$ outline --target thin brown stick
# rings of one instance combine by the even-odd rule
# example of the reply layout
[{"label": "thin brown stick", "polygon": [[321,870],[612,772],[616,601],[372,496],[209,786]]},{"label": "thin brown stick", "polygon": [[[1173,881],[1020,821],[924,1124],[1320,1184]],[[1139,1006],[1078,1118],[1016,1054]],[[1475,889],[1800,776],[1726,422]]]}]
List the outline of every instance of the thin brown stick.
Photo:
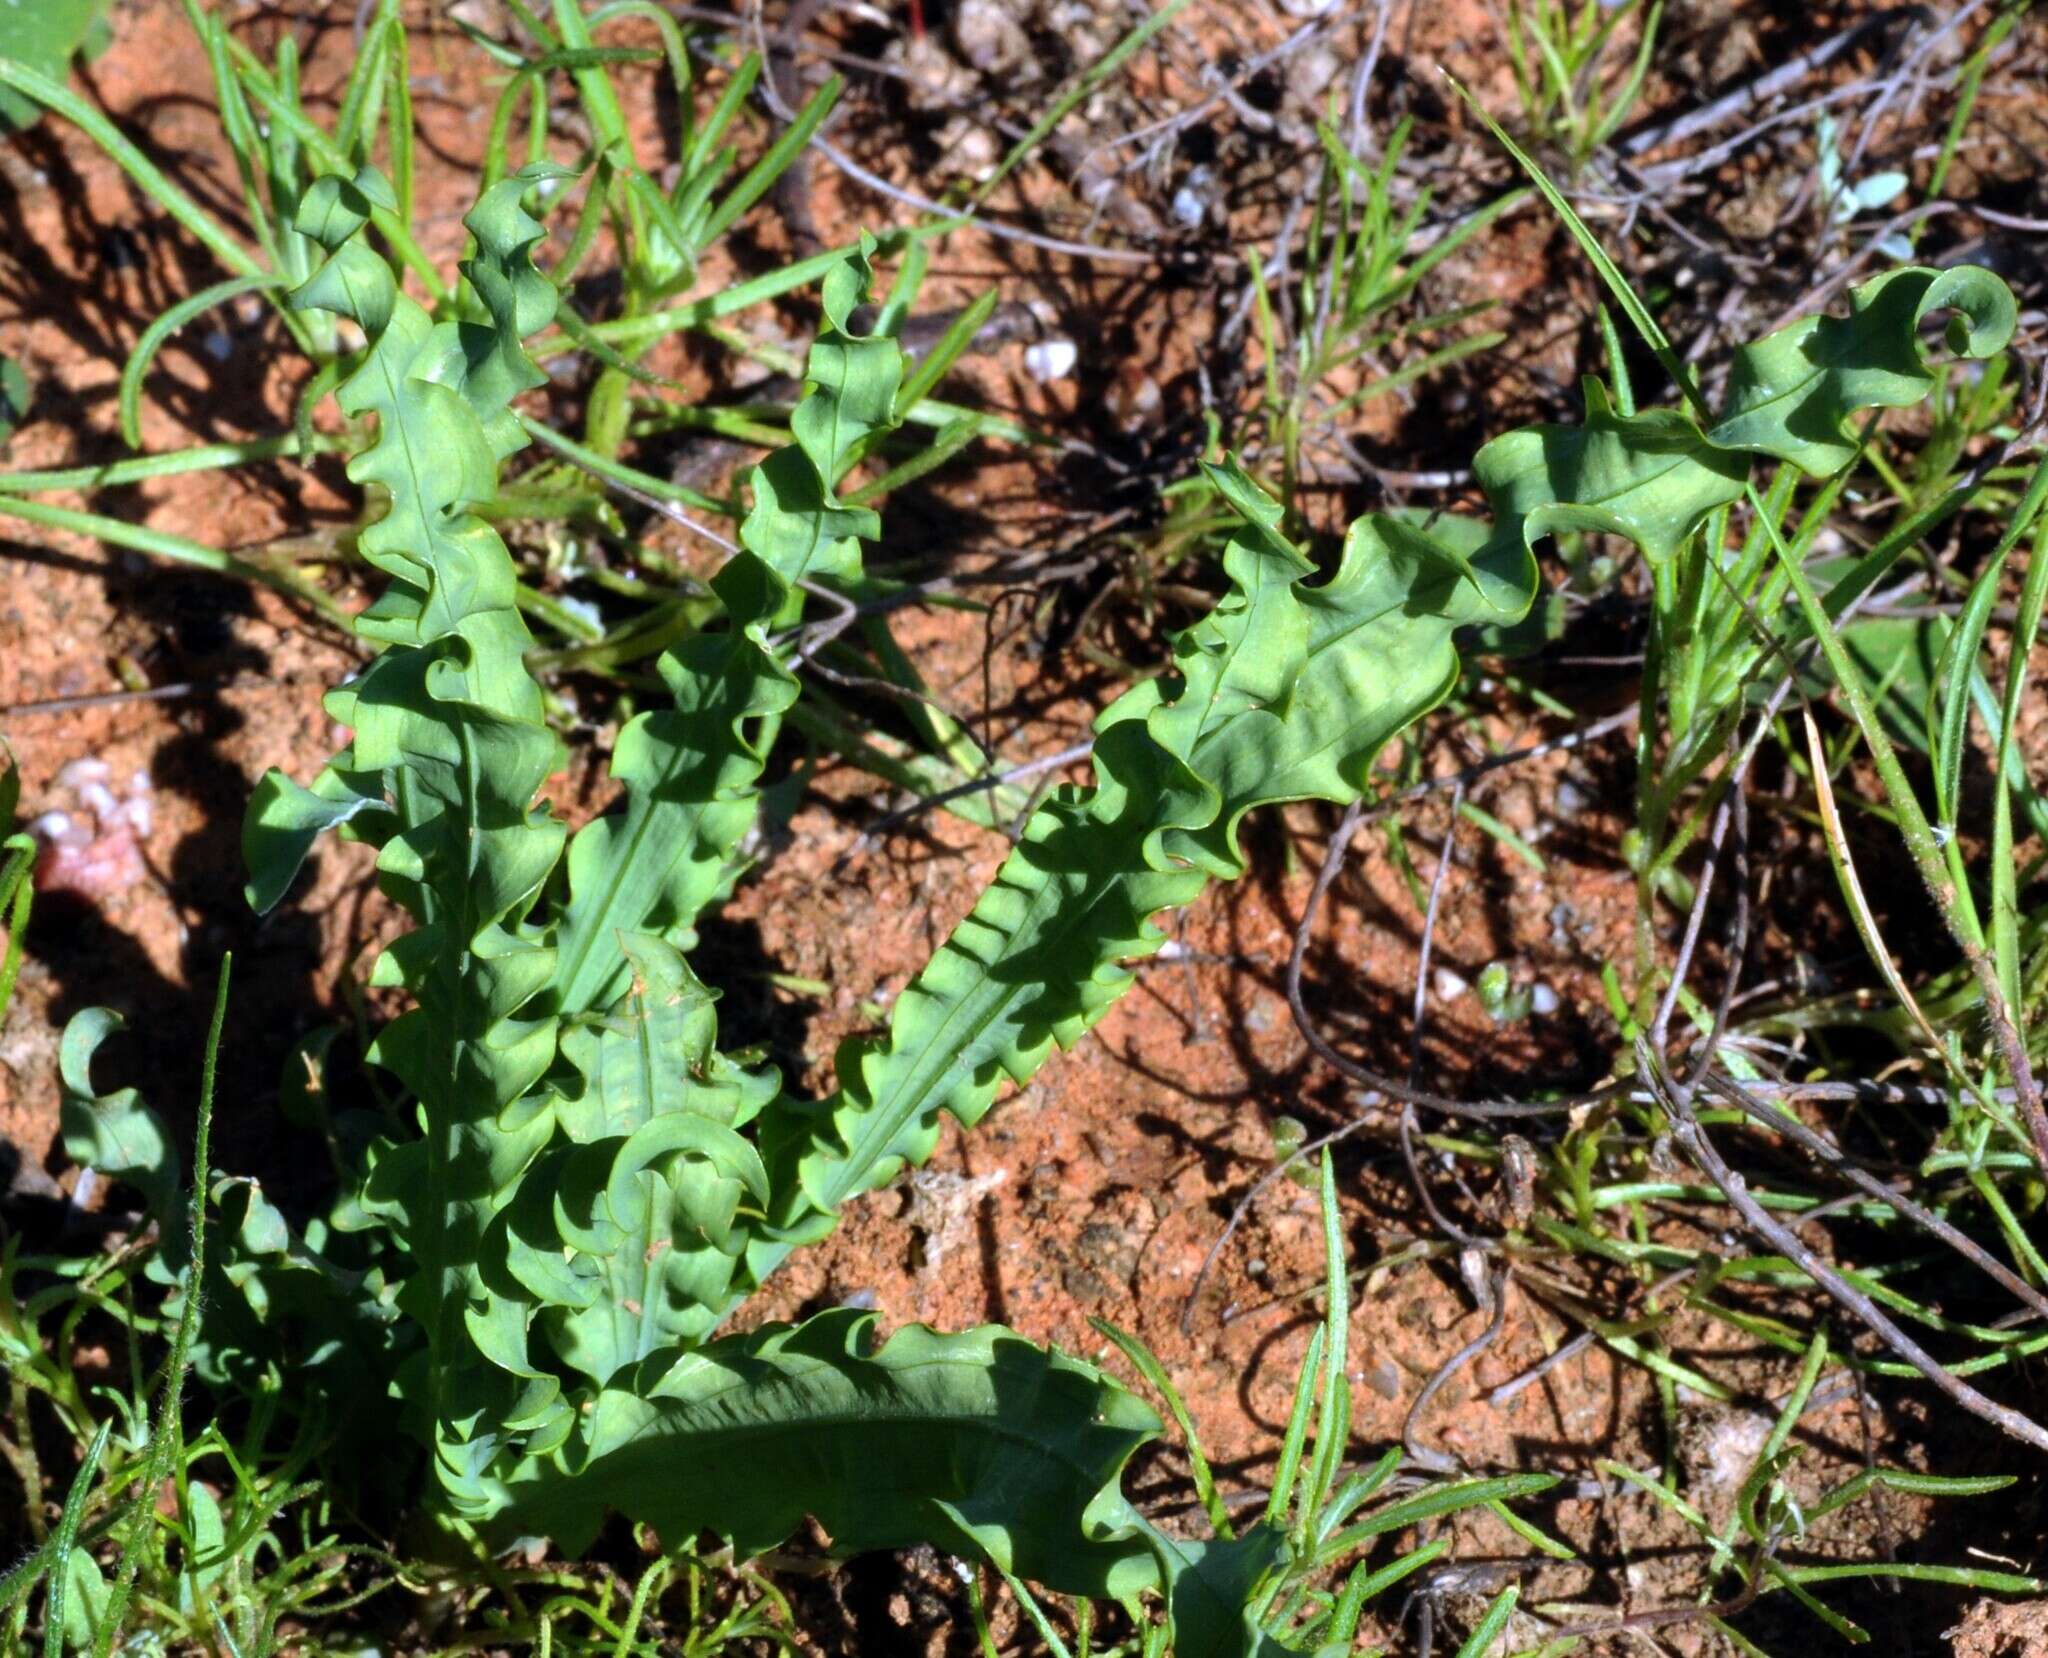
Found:
[{"label": "thin brown stick", "polygon": [[[1411,1090],[1419,1085],[1424,1057],[1430,965],[1442,896],[1453,858],[1458,817],[1466,793],[1462,781],[1453,789],[1449,822],[1444,833],[1429,890],[1415,973],[1408,1081]],[[1416,1108],[1412,1101],[1402,1101],[1398,1127],[1399,1145],[1417,1199],[1439,1232],[1461,1246],[1469,1246],[1475,1240],[1439,1207],[1415,1152]]]},{"label": "thin brown stick", "polygon": [[[1588,1328],[1563,1343],[1553,1352],[1527,1370],[1492,1390],[1487,1396],[1488,1405],[1498,1407],[1508,1402],[1541,1378],[1603,1339],[1596,1329]],[[1645,1298],[1651,1301],[1697,1274],[1697,1267],[1686,1266],[1664,1275],[1649,1286]],[[1580,1317],[1576,1309],[1563,1309],[1566,1316]]]},{"label": "thin brown stick", "polygon": [[1736,1210],[1748,1228],[1789,1260],[1883,1341],[1891,1350],[1957,1404],[2022,1442],[2048,1452],[2048,1428],[1989,1398],[1943,1367],[1876,1306],[1874,1300],[1851,1284],[1806,1246],[1792,1229],[1770,1215],[1750,1193],[1746,1179],[1726,1163],[1700,1123],[1689,1100],[1682,1099],[1671,1089],[1660,1060],[1644,1042],[1637,1042],[1637,1056],[1644,1075],[1655,1078],[1674,1119],[1676,1137]]},{"label": "thin brown stick", "polygon": [[1092,742],[1084,742],[1010,767],[989,772],[937,791],[878,818],[863,829],[855,844],[843,857],[851,857],[867,849],[882,835],[929,810],[978,792],[990,791],[1010,783],[1031,778],[1087,759],[1092,752]]},{"label": "thin brown stick", "polygon": [[1452,1355],[1432,1375],[1417,1396],[1403,1421],[1402,1446],[1408,1459],[1431,1473],[1451,1474],[1463,1472],[1463,1464],[1447,1452],[1418,1444],[1417,1435],[1419,1422],[1433,1398],[1449,1380],[1489,1348],[1499,1336],[1504,1326],[1510,1271],[1504,1262],[1491,1279],[1492,1316],[1486,1329]]},{"label": "thin brown stick", "polygon": [[[176,683],[129,690],[35,700],[0,707],[0,718],[61,714],[127,704],[179,699],[184,697],[233,688],[240,681],[230,681],[218,686],[202,686],[194,682]],[[273,683],[259,679],[250,683]]]},{"label": "thin brown stick", "polygon": [[1823,1162],[1834,1173],[1935,1236],[2041,1315],[2048,1316],[2048,1296],[2029,1284],[1956,1227],[1899,1190],[1876,1178],[1816,1131],[1786,1111],[1771,1109],[1739,1083],[1717,1073],[1705,1079],[1708,1089],[1752,1118],[1757,1124],[1789,1138]]},{"label": "thin brown stick", "polygon": [[1826,41],[1792,57],[1763,74],[1698,108],[1639,128],[1614,146],[1625,156],[1636,157],[1667,144],[1678,143],[1737,118],[1786,91],[1879,28],[1890,28],[1919,8],[1905,8],[1900,11],[1881,11]]},{"label": "thin brown stick", "polygon": [[1661,1051],[1667,1039],[1669,1023],[1690,969],[1714,885],[1714,878],[1731,814],[1729,803],[1725,800],[1717,811],[1709,839],[1709,853],[1698,880],[1677,957],[1671,970],[1669,983],[1650,1027],[1650,1041]]}]

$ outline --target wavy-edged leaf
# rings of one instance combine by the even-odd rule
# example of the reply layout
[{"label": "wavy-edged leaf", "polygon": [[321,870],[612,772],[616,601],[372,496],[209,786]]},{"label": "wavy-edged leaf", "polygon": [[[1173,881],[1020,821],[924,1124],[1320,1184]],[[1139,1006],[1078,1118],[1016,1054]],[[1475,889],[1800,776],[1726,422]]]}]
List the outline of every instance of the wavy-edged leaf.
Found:
[{"label": "wavy-edged leaf", "polygon": [[[278,1383],[280,1361],[289,1358],[291,1391],[301,1411],[326,1410],[337,1429],[354,1437],[345,1419],[361,1400],[385,1389],[411,1334],[398,1321],[394,1289],[380,1267],[348,1267],[330,1258],[290,1224],[256,1180],[226,1175],[214,1181],[209,1197],[217,1219],[210,1229],[206,1312],[190,1350],[194,1372],[211,1386],[255,1392]],[[166,1301],[167,1316],[180,1304],[176,1292]],[[316,1221],[313,1228],[324,1237],[329,1228]]]},{"label": "wavy-edged leaf", "polygon": [[78,1165],[126,1182],[144,1197],[147,1215],[165,1227],[181,1210],[181,1159],[166,1124],[133,1087],[97,1094],[91,1079],[92,1062],[104,1040],[125,1027],[126,1020],[109,1008],[91,1006],[75,1015],[66,1026],[59,1050],[59,1069],[63,1092],[61,1123],[66,1154]]},{"label": "wavy-edged leaf", "polygon": [[380,776],[356,774],[331,766],[323,770],[309,789],[274,769],[257,782],[244,822],[242,840],[244,859],[251,876],[244,889],[247,901],[258,914],[267,914],[282,898],[320,836],[364,818],[387,829],[393,824]]},{"label": "wavy-edged leaf", "polygon": [[1718,450],[1706,442],[1688,416],[1674,410],[1653,410],[1631,415],[1615,414],[1597,380],[1585,382],[1586,418],[1577,426],[1540,425],[1509,433],[1485,445],[1474,460],[1475,473],[1497,517],[1497,534],[1517,534],[1527,545],[1563,530],[1592,530],[1624,536],[1660,562],[1675,553],[1708,513],[1741,497],[1750,466],[1749,456]]},{"label": "wavy-edged leaf", "polygon": [[1581,426],[1528,428],[1488,443],[1474,462],[1495,523],[1371,516],[1354,526],[1336,577],[1312,587],[1303,560],[1278,537],[1279,508],[1233,468],[1211,477],[1246,522],[1224,553],[1232,592],[1175,646],[1176,685],[1141,684],[1098,719],[1094,790],[1061,790],[1035,813],[991,888],[897,1003],[887,1040],[841,1049],[838,1093],[821,1105],[778,1111],[766,1129],[779,1206],[751,1261],[757,1276],[830,1227],[838,1206],[931,1155],[942,1112],[971,1126],[1005,1080],[1025,1081],[1055,1045],[1071,1046],[1129,985],[1128,959],[1153,952],[1164,938],[1149,917],[1193,900],[1210,876],[1233,879],[1242,869],[1235,833],[1245,811],[1284,800],[1356,798],[1382,744],[1445,695],[1457,671],[1450,633],[1461,623],[1517,621],[1535,593],[1533,544],[1561,530],[1592,530],[1628,537],[1654,561],[1669,559],[1712,513],[1743,497],[1756,452],[1822,472],[1847,460],[1851,413],[1918,399],[1930,384],[1916,329],[1935,310],[1954,309],[1950,345],[1980,356],[2001,348],[2012,331],[2012,296],[1993,275],[1971,269],[1894,271],[1852,291],[1850,317],[1799,321],[1740,353],[1728,414],[1709,438],[1681,411],[1617,414],[1592,381]]},{"label": "wavy-edged leaf", "polygon": [[1285,1557],[1286,1537],[1278,1528],[1261,1522],[1234,1539],[1193,1542],[1161,1535],[1157,1545],[1161,1560],[1175,1658],[1277,1658],[1298,1650],[1260,1628],[1256,1616],[1260,1588]]},{"label": "wavy-edged leaf", "polygon": [[1942,271],[1909,265],[1852,288],[1848,316],[1805,318],[1735,352],[1723,415],[1707,435],[1718,446],[1767,454],[1794,463],[1810,475],[1825,475],[1846,465],[1856,450],[1848,422],[1859,409],[1909,406],[1923,400],[1934,387],[1918,339],[1923,322],[1936,312],[1953,311],[1944,334],[1952,352],[1983,359],[2006,347],[2016,323],[2017,305],[2007,284],[1985,269],[1964,265]]},{"label": "wavy-edged leaf", "polygon": [[835,484],[875,435],[892,427],[902,353],[892,337],[851,333],[851,313],[867,298],[871,273],[864,253],[838,265],[824,283],[825,324],[810,354],[807,391],[793,418],[794,441],[758,466],[740,548],[713,581],[727,624],[667,652],[660,665],[676,706],[636,717],[621,735],[612,761],[626,804],[578,833],[567,852],[569,894],[553,930],[556,972],[537,1005],[569,1023],[551,1081],[560,1133],[571,1143],[534,1164],[488,1239],[484,1304],[472,1321],[491,1357],[520,1374],[539,1375],[531,1331],[559,1363],[601,1384],[658,1350],[705,1338],[724,1311],[746,1238],[740,1210],[757,1215],[770,1201],[759,1153],[739,1132],[778,1091],[775,1075],[750,1073],[718,1053],[712,998],[683,962],[698,914],[731,886],[741,840],[755,820],[762,769],[798,685],[769,636],[800,618],[804,584],[822,579],[844,588],[860,577],[860,538],[876,534],[875,514],[839,504]]},{"label": "wavy-edged leaf", "polygon": [[1847,318],[1805,318],[1737,352],[1724,416],[1704,433],[1688,414],[1670,409],[1617,414],[1597,381],[1586,381],[1586,419],[1574,426],[1539,425],[1503,435],[1480,449],[1473,468],[1496,518],[1492,538],[1517,537],[1529,545],[1562,530],[1592,530],[1626,537],[1658,563],[1672,556],[1714,510],[1742,499],[1756,455],[1780,458],[1817,477],[1839,470],[1855,453],[1850,421],[1859,410],[1918,403],[1933,385],[1917,336],[1924,319],[1945,309],[1956,312],[1947,330],[1950,348],[1973,357],[1990,356],[2009,342],[2016,314],[2012,294],[1995,275],[1971,266],[1941,272],[1911,266],[1853,288]]},{"label": "wavy-edged leaf", "polygon": [[392,578],[357,628],[387,649],[326,705],[354,737],[311,791],[272,781],[259,794],[250,830],[255,897],[275,896],[318,829],[360,816],[379,844],[379,878],[419,923],[378,958],[372,982],[406,987],[414,1005],[380,1034],[369,1057],[398,1076],[419,1100],[423,1138],[383,1152],[370,1175],[366,1203],[400,1224],[416,1265],[399,1297],[428,1335],[424,1415],[433,1422],[443,1476],[460,1508],[488,1502],[483,1476],[506,1422],[536,1423],[555,1404],[553,1380],[484,1365],[468,1328],[484,1228],[551,1133],[546,1097],[527,1098],[556,1058],[554,1021],[525,1012],[554,974],[554,952],[528,918],[560,856],[565,830],[533,802],[560,755],[523,657],[532,642],[515,605],[515,568],[500,538],[472,509],[495,490],[498,463],[525,441],[510,400],[542,379],[518,343],[553,317],[557,294],[530,261],[544,228],[521,208],[522,192],[557,169],[530,169],[489,189],[466,219],[474,250],[462,267],[476,311],[437,325],[361,236],[374,210],[396,205],[387,183],[368,167],[349,180],[330,174],[306,190],[296,223],[327,255],[290,303],[330,311],[358,323],[368,342],[357,367],[336,389],[345,412],[377,417],[376,439],[350,463],[351,479],[382,492],[386,509],[360,536],[363,555]]},{"label": "wavy-edged leaf", "polygon": [[1175,641],[1175,680],[1138,685],[1097,720],[1094,789],[1062,789],[1031,815],[1019,844],[968,917],[898,1001],[885,1042],[847,1045],[839,1055],[840,1092],[819,1108],[791,1107],[769,1118],[763,1137],[776,1185],[778,1229],[752,1251],[754,1272],[767,1273],[795,1244],[823,1234],[840,1204],[931,1155],[943,1111],[970,1125],[987,1109],[1003,1079],[1027,1080],[1056,1044],[1070,1048],[1131,983],[1130,959],[1153,953],[1165,937],[1149,918],[1194,900],[1211,877],[1234,878],[1243,868],[1236,830],[1246,811],[1288,799],[1354,799],[1383,743],[1448,693],[1458,670],[1450,635],[1459,624],[1519,617],[1534,593],[1534,563],[1519,540],[1498,539],[1477,558],[1386,517],[1371,518],[1355,528],[1336,576],[1312,586],[1309,563],[1278,534],[1279,507],[1233,466],[1211,476],[1247,520],[1224,553],[1231,590],[1210,615]]},{"label": "wavy-edged leaf", "polygon": [[[728,1298],[744,1241],[741,1207],[757,1212],[769,1201],[766,1175],[752,1142],[739,1132],[776,1095],[777,1076],[749,1071],[718,1051],[714,998],[667,942],[643,935],[623,942],[634,969],[632,989],[609,1017],[567,1031],[562,1054],[584,1079],[582,1093],[557,1105],[556,1118],[568,1142],[530,1170],[487,1242],[486,1286],[492,1298],[532,1304],[548,1344],[563,1363],[600,1384],[658,1351],[706,1337]],[[526,1315],[509,1307],[496,1315],[523,1327]]]},{"label": "wavy-edged leaf", "polygon": [[601,1391],[570,1444],[511,1475],[506,1525],[541,1527],[571,1551],[584,1547],[613,1509],[651,1526],[672,1546],[712,1532],[743,1558],[775,1547],[813,1517],[843,1555],[925,1542],[1061,1592],[1134,1604],[1142,1594],[1163,1595],[1177,1651],[1189,1658],[1243,1658],[1292,1650],[1258,1631],[1249,1609],[1286,1547],[1281,1533],[1262,1524],[1230,1543],[1201,1543],[1165,1536],[1141,1516],[1120,1489],[1125,1465],[1162,1426],[1148,1405],[1092,1366],[994,1325],[947,1335],[913,1324],[873,1349],[874,1314],[838,1309],[795,1326],[778,1325],[651,1361],[622,1386]]},{"label": "wavy-edged leaf", "polygon": [[871,1352],[874,1314],[837,1309],[795,1326],[775,1326],[705,1346],[599,1396],[575,1445],[576,1460],[531,1469],[511,1486],[521,1523],[543,1523],[572,1552],[588,1541],[605,1513],[615,1508],[653,1526],[672,1544],[714,1531],[744,1557],[774,1547],[815,1516],[841,1553],[923,1542],[995,1561],[1009,1571],[1063,1591],[1126,1599],[1158,1583],[1151,1531],[1117,1488],[1125,1463],[1161,1426],[1148,1406],[1093,1368],[993,1325],[953,1335],[911,1325]]},{"label": "wavy-edged leaf", "polygon": [[794,442],[770,455],[753,473],[753,506],[740,527],[741,548],[711,583],[729,618],[726,631],[696,637],[663,656],[659,666],[676,706],[636,716],[619,736],[610,769],[625,793],[624,810],[595,820],[575,836],[568,854],[570,896],[559,925],[556,1011],[571,1015],[611,1005],[624,988],[626,969],[614,942],[620,931],[660,933],[687,950],[698,914],[725,891],[738,844],[754,821],[760,776],[784,713],[797,698],[797,683],[771,646],[768,631],[792,626],[802,610],[801,583],[824,578],[847,585],[860,576],[860,540],[879,533],[874,512],[839,504],[835,483],[876,435],[893,428],[902,354],[893,338],[852,333],[852,313],[867,297],[871,275],[865,252],[835,267],[824,280],[824,323],[808,357],[806,390],[791,420]]}]

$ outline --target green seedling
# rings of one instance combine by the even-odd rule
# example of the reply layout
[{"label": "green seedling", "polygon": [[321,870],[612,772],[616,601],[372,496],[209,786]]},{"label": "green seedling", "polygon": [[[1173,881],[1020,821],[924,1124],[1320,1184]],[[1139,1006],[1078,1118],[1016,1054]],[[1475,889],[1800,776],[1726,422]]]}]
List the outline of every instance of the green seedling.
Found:
[{"label": "green seedling", "polygon": [[[2011,1487],[2014,1475],[1950,1478],[1875,1466],[1824,1492],[1800,1501],[1788,1478],[1801,1453],[1792,1439],[1829,1355],[1825,1336],[1816,1336],[1807,1348],[1799,1378],[1737,1488],[1731,1519],[1720,1529],[1662,1473],[1638,1471],[1610,1461],[1601,1467],[1682,1520],[1707,1550],[1709,1579],[1701,1593],[1701,1620],[1745,1652],[1761,1650],[1730,1627],[1729,1620],[1763,1596],[1783,1590],[1835,1634],[1857,1644],[1869,1642],[1869,1633],[1827,1604],[1813,1591],[1821,1584],[1856,1581],[1929,1582],[2001,1594],[2039,1593],[2042,1581],[2023,1574],[1987,1569],[1878,1560],[1837,1563],[1796,1561],[1811,1526],[1879,1489],[1930,1498],[1982,1496]],[[1713,1600],[1719,1582],[1732,1573],[1736,1587],[1724,1600]]]},{"label": "green seedling", "polygon": [[1482,969],[1474,984],[1474,990],[1483,1012],[1497,1024],[1517,1023],[1527,1018],[1532,1010],[1534,999],[1532,987],[1515,988],[1510,972],[1505,963],[1493,962]]},{"label": "green seedling", "polygon": [[[1561,150],[1573,174],[1621,129],[1637,106],[1654,53],[1662,10],[1661,0],[1646,6],[1635,0],[1513,0],[1508,0],[1503,35],[1526,129],[1533,139]],[[1614,81],[1610,61],[1623,25],[1634,20],[1639,30],[1635,52]]]}]

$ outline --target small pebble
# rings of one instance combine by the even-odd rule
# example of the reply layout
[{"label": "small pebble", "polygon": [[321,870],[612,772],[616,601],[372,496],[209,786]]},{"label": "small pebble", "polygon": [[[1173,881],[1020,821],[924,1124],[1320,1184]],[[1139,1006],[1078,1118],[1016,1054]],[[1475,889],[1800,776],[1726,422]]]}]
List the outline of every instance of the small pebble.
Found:
[{"label": "small pebble", "polygon": [[1530,1006],[1532,1013],[1542,1017],[1555,1013],[1560,1005],[1560,999],[1555,989],[1545,983],[1539,983],[1532,987],[1530,995]]},{"label": "small pebble", "polygon": [[1035,343],[1027,348],[1024,354],[1024,365],[1027,373],[1039,384],[1048,384],[1068,377],[1076,365],[1079,351],[1072,340],[1055,337]]},{"label": "small pebble", "polygon": [[1435,972],[1433,979],[1435,993],[1439,1001],[1448,1003],[1456,1000],[1467,992],[1470,987],[1467,981],[1450,969],[1439,967]]},{"label": "small pebble", "polygon": [[1567,778],[1558,783],[1553,799],[1553,811],[1558,818],[1565,819],[1576,817],[1594,804],[1593,796]]},{"label": "small pebble", "polygon": [[95,758],[79,758],[68,762],[57,772],[56,781],[59,787],[76,789],[93,784],[103,784],[111,777],[111,767],[108,762]]},{"label": "small pebble", "polygon": [[81,845],[90,844],[90,832],[82,829],[75,830],[69,815],[61,810],[52,810],[39,815],[28,824],[29,833],[51,844],[64,843]]}]

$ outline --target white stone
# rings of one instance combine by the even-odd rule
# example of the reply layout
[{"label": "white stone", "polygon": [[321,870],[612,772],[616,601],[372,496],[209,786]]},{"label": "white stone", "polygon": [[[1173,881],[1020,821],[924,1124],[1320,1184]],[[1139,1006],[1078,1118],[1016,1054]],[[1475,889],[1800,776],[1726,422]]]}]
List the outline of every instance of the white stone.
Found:
[{"label": "white stone", "polygon": [[1069,339],[1056,337],[1035,343],[1026,349],[1024,359],[1025,371],[1038,383],[1047,384],[1067,378],[1075,368],[1078,358],[1078,347]]}]

